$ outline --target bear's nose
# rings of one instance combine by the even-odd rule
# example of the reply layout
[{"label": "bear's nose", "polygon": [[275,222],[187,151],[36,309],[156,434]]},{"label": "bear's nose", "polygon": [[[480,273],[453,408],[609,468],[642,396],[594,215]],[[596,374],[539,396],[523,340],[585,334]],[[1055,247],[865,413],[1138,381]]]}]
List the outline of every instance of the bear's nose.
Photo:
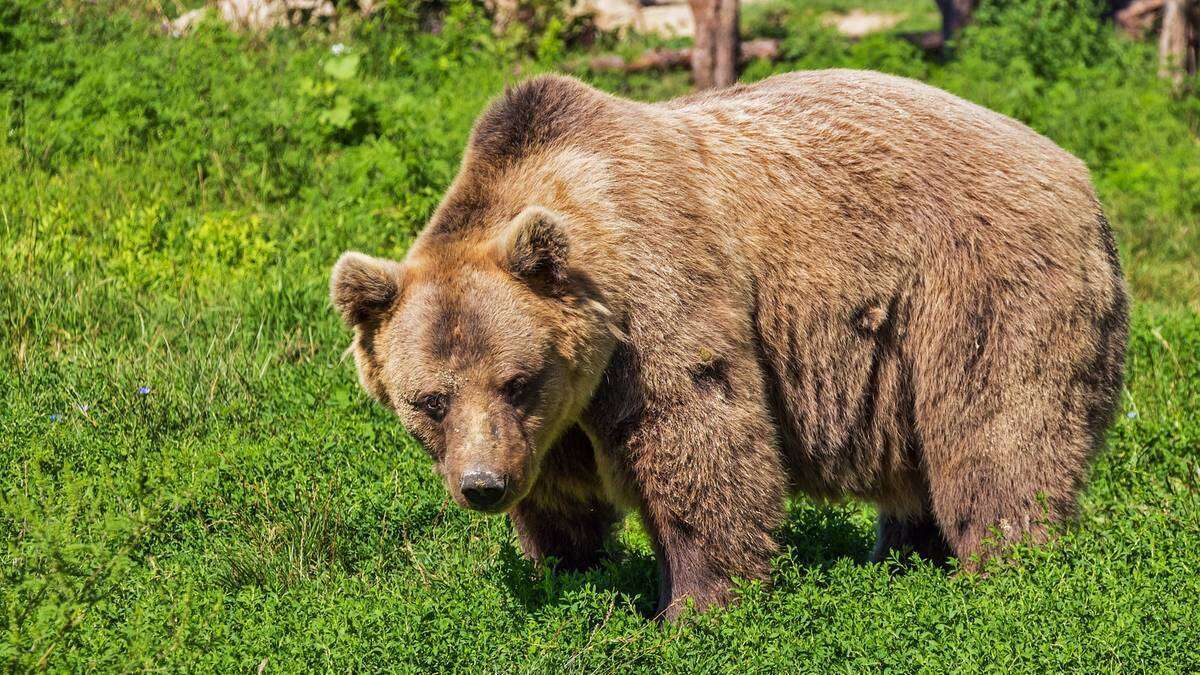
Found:
[{"label": "bear's nose", "polygon": [[503,498],[506,487],[505,480],[491,471],[469,471],[463,475],[460,486],[461,492],[466,500],[472,508],[485,509],[494,506]]}]

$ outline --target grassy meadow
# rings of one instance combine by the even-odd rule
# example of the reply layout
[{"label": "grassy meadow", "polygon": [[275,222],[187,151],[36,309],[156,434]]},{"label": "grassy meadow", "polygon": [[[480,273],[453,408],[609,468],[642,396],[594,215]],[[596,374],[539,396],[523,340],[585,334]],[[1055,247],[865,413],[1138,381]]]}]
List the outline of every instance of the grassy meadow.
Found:
[{"label": "grassy meadow", "polygon": [[[654,557],[636,518],[629,519],[608,563],[591,573],[558,574],[522,560],[508,522],[463,511],[451,504],[422,451],[389,414],[368,401],[343,353],[349,339],[327,301],[328,269],[343,249],[400,257],[452,179],[473,118],[504,85],[535,72],[565,70],[620,94],[654,100],[688,91],[686,74],[603,75],[578,68],[589,52],[639,49],[655,40],[604,37],[587,49],[572,46],[569,26],[553,18],[524,35],[497,38],[473,4],[449,1],[433,35],[419,3],[396,2],[377,20],[244,37],[210,21],[182,39],[161,34],[152,11],[132,2],[0,1],[0,539],[0,663],[5,670],[242,672],[367,669],[494,672],[621,671],[1197,671],[1200,661],[1200,81],[1175,94],[1155,76],[1154,47],[1117,36],[1086,1],[986,2],[976,22],[944,58],[927,57],[891,32],[852,42],[822,26],[818,13],[860,5],[777,0],[746,10],[745,32],[783,39],[783,61],[749,65],[747,81],[788,70],[839,66],[876,69],[919,78],[1021,119],[1087,161],[1106,206],[1136,303],[1125,390],[1107,451],[1096,460],[1079,521],[1047,548],[1021,551],[984,577],[866,562],[873,539],[873,509],[861,504],[792,503],[770,589],[747,585],[735,606],[663,626],[646,618],[657,596]],[[937,15],[909,0],[870,0],[860,6],[918,12],[908,23],[925,27]]]}]

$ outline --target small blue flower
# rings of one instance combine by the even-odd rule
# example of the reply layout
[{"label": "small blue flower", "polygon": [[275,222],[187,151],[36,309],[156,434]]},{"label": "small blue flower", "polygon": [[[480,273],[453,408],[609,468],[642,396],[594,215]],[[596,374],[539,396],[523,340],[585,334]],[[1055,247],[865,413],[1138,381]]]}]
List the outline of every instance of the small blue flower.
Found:
[{"label": "small blue flower", "polygon": [[140,386],[137,391],[138,394],[144,396],[148,395],[151,391],[150,387],[146,386]]},{"label": "small blue flower", "polygon": [[335,56],[343,54],[347,50],[346,45],[340,43],[336,43],[331,46],[330,52]]},{"label": "small blue flower", "polygon": [[62,421],[63,417],[61,414],[54,413],[56,414],[50,414],[49,417],[50,421],[54,422],[58,422]]},{"label": "small blue flower", "polygon": [[1126,417],[1129,419],[1135,419],[1138,417],[1138,413],[1135,411],[1131,411],[1127,413]]}]

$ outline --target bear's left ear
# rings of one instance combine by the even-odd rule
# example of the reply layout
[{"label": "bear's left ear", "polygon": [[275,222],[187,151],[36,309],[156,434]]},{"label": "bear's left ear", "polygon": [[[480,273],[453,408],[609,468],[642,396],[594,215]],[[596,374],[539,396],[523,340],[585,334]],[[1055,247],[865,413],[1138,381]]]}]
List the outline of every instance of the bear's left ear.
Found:
[{"label": "bear's left ear", "polygon": [[494,246],[495,253],[502,267],[540,292],[550,295],[560,295],[566,290],[568,283],[568,259],[570,248],[566,232],[558,215],[538,205],[525,208],[497,237]]}]

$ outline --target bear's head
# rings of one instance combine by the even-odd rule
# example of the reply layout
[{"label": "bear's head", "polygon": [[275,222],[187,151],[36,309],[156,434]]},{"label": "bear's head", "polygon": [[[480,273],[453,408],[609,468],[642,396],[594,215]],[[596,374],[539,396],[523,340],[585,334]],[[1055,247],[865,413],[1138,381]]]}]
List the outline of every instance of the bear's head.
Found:
[{"label": "bear's head", "polygon": [[512,220],[474,237],[425,232],[401,263],[350,252],[343,254],[331,273],[332,302],[355,333],[353,352],[361,384],[375,399],[396,412],[409,432],[422,443],[454,498],[462,506],[492,513],[505,512],[527,495],[537,480],[543,458],[561,433],[573,423],[590,398],[615,347],[617,331],[610,315],[586,274],[572,265],[572,247],[561,215],[537,206],[526,208]]}]

